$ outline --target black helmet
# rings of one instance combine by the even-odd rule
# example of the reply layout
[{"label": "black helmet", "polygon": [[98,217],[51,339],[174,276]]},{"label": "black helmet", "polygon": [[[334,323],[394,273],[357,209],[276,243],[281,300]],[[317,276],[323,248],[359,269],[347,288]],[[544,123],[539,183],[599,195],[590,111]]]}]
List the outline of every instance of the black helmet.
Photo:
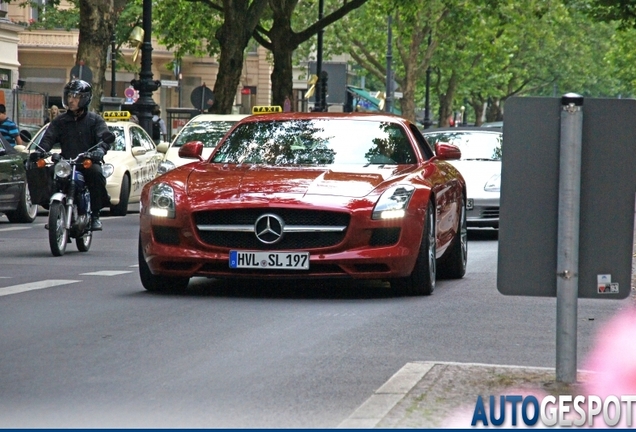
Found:
[{"label": "black helmet", "polygon": [[80,109],[84,109],[89,106],[93,96],[92,91],[92,86],[88,83],[86,81],[75,79],[66,84],[64,88],[62,101],[64,108],[68,109],[68,102],[68,95],[79,96],[80,99],[79,106]]}]

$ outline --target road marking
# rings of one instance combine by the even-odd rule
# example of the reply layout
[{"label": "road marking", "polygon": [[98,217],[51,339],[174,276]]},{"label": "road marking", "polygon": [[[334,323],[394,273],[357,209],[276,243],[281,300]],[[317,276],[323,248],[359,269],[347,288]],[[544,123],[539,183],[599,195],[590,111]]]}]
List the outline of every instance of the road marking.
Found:
[{"label": "road marking", "polygon": [[4,296],[24,292],[35,290],[48,288],[56,286],[70,284],[74,283],[81,282],[80,280],[45,280],[41,281],[22,284],[6,287],[0,288],[0,296]]},{"label": "road marking", "polygon": [[137,264],[133,265],[129,266],[129,267],[134,268],[138,268],[139,266],[140,265]]},{"label": "road marking", "polygon": [[132,271],[120,271],[108,270],[104,270],[102,271],[90,272],[86,273],[82,273],[79,275],[85,276],[83,275],[98,276],[112,276],[124,274],[128,273],[132,273]]},{"label": "road marking", "polygon": [[14,227],[0,228],[0,231],[4,232],[31,229],[31,227],[29,226],[22,226],[18,227]]}]

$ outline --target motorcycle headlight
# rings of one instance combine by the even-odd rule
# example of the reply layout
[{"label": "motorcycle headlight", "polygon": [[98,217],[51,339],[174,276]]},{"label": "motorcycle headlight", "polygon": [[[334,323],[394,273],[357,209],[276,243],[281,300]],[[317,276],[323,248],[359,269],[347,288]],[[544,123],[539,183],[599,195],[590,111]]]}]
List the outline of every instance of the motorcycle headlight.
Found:
[{"label": "motorcycle headlight", "polygon": [[165,183],[159,183],[151,187],[150,195],[149,213],[153,216],[171,218],[175,218],[176,213],[175,208],[174,192],[173,188]]},{"label": "motorcycle headlight", "polygon": [[102,167],[102,171],[105,178],[107,178],[111,176],[113,174],[114,170],[114,166],[111,164],[103,164]]},{"label": "motorcycle headlight", "polygon": [[372,215],[372,219],[376,220],[381,219],[392,219],[404,217],[405,211],[412,196],[415,190],[414,186],[406,185],[397,185],[386,190],[381,196],[374,208]]},{"label": "motorcycle headlight", "polygon": [[59,161],[54,167],[54,175],[60,178],[65,178],[69,177],[72,171],[71,165],[68,162],[64,161]]},{"label": "motorcycle headlight", "polygon": [[501,175],[499,174],[495,174],[487,181],[484,187],[485,192],[486,191],[493,192],[500,192],[501,179]]},{"label": "motorcycle headlight", "polygon": [[157,175],[161,175],[167,172],[176,168],[176,166],[173,162],[169,161],[165,160],[167,161],[163,161],[158,165],[157,174]]}]

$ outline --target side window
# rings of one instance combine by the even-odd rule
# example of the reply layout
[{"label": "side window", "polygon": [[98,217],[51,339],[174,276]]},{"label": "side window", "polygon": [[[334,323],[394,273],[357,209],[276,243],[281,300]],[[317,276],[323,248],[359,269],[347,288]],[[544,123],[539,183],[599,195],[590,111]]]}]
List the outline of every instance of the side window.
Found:
[{"label": "side window", "polygon": [[411,124],[410,127],[411,131],[415,137],[426,158],[429,159],[433,157],[435,153],[434,152],[434,147],[429,144],[416,126]]},{"label": "side window", "polygon": [[125,151],[126,149],[125,136],[125,132],[123,128],[119,127],[109,126],[110,131],[115,135],[116,139],[111,145],[110,151]]},{"label": "side window", "polygon": [[133,144],[133,147],[143,147],[147,152],[156,150],[156,147],[154,143],[143,130],[139,127],[131,127],[130,130],[131,135]]}]

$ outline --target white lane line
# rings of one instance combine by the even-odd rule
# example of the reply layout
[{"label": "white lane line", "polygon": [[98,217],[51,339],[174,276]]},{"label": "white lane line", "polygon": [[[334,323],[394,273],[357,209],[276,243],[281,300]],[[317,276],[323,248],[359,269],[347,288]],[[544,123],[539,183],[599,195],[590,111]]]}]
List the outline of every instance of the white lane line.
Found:
[{"label": "white lane line", "polygon": [[16,231],[21,230],[31,229],[31,227],[29,226],[21,226],[19,227],[14,227],[0,228],[0,232]]},{"label": "white lane line", "polygon": [[0,276],[0,279],[9,279],[13,277],[7,276]]},{"label": "white lane line", "polygon": [[0,288],[0,296],[4,296],[24,292],[35,290],[48,288],[56,286],[70,284],[74,283],[81,282],[80,280],[45,280],[41,281],[22,284],[6,287]]},{"label": "white lane line", "polygon": [[140,266],[137,264],[133,265],[128,266],[131,268],[137,268]]},{"label": "white lane line", "polygon": [[112,276],[124,274],[128,273],[132,273],[132,271],[120,271],[108,270],[104,270],[102,271],[90,272],[86,273],[82,273],[79,275],[85,276],[83,275],[96,276]]}]

